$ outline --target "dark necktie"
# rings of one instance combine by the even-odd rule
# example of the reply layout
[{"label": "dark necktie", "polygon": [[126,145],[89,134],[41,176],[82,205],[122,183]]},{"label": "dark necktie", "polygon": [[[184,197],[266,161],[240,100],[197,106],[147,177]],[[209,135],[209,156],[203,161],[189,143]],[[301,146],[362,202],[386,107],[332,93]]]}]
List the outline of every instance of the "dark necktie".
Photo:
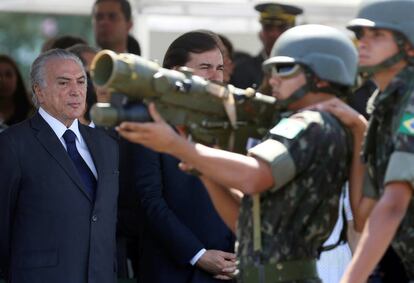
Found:
[{"label": "dark necktie", "polygon": [[84,160],[79,153],[76,147],[76,136],[74,132],[70,130],[66,130],[62,138],[66,141],[67,151],[69,156],[73,162],[76,168],[79,173],[89,195],[90,195],[93,200],[95,196],[97,182],[95,177],[90,169]]}]

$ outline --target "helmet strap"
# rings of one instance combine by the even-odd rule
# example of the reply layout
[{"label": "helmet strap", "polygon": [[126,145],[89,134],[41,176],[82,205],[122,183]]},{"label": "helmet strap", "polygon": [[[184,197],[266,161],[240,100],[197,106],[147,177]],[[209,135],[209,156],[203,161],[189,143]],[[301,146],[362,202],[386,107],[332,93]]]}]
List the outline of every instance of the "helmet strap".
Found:
[{"label": "helmet strap", "polygon": [[306,84],[301,87],[291,94],[292,95],[285,99],[280,99],[276,102],[278,106],[282,109],[287,109],[289,105],[299,100],[303,97],[309,92],[313,89],[315,89],[314,81],[314,77],[312,73],[304,68],[304,71],[306,79]]}]

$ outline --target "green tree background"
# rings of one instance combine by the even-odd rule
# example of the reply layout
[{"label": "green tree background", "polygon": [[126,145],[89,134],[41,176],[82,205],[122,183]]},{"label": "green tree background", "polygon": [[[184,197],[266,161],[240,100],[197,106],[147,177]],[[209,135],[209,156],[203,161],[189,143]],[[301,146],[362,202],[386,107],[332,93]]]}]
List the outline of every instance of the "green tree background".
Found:
[{"label": "green tree background", "polygon": [[0,53],[5,54],[13,58],[17,63],[26,82],[28,82],[30,66],[34,59],[38,56],[45,41],[53,37],[64,35],[70,35],[79,36],[86,40],[89,44],[94,46],[94,41],[90,16],[68,15],[39,14],[17,13],[10,13],[0,12]]}]

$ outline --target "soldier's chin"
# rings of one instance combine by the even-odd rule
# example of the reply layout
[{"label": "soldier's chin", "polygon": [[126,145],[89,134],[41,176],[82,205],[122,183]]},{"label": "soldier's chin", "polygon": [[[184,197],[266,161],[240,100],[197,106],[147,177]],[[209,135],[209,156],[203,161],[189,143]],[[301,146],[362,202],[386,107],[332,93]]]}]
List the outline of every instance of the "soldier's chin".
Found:
[{"label": "soldier's chin", "polygon": [[378,63],[374,62],[369,61],[371,60],[361,58],[359,60],[359,67],[367,68],[372,67],[373,67]]}]

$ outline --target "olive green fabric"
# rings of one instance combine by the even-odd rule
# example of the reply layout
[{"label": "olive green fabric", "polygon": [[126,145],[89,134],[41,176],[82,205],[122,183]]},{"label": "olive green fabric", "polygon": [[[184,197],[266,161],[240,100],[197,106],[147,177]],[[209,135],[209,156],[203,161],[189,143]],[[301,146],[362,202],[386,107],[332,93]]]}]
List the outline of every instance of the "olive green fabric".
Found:
[{"label": "olive green fabric", "polygon": [[380,196],[378,193],[377,189],[376,191],[369,176],[368,172],[365,172],[364,176],[363,185],[363,196],[366,197],[377,200]]},{"label": "olive green fabric", "polygon": [[[239,245],[237,251],[240,261],[241,279],[245,268],[249,268],[258,263],[265,265],[283,262],[317,258],[318,250],[328,237],[333,228],[338,216],[339,199],[342,187],[346,181],[351,157],[352,139],[350,135],[338,121],[331,114],[313,111],[305,111],[295,114],[287,119],[294,119],[293,123],[287,122],[287,126],[299,123],[298,128],[292,132],[287,130],[273,128],[264,142],[251,149],[250,153],[267,162],[274,169],[280,170],[273,175],[277,188],[271,189],[260,195],[262,253],[254,252],[252,205],[252,198],[248,196],[243,198],[238,227],[238,232]],[[294,173],[284,185],[279,186],[278,179],[286,170],[288,175]],[[295,280],[286,282],[320,282],[319,279],[310,278],[305,280]],[[290,158],[293,162],[295,171],[283,166]],[[268,149],[273,145],[275,149]]]},{"label": "olive green fabric", "polygon": [[[385,186],[388,182],[399,181],[408,182],[414,189],[414,136],[405,132],[402,128],[408,125],[408,131],[411,126],[409,119],[410,116],[414,115],[414,67],[408,66],[398,74],[385,90],[377,96],[370,107],[374,109],[371,116],[368,129],[367,136],[364,143],[363,155],[364,159],[367,163],[368,172],[377,194],[381,196],[384,192]],[[394,248],[401,258],[406,268],[407,273],[410,278],[414,280],[414,201],[413,199],[392,243]]]},{"label": "olive green fabric", "polygon": [[318,276],[316,264],[316,259],[310,260],[300,260],[296,261],[282,262],[274,264],[265,264],[262,268],[258,268],[255,266],[250,266],[246,267],[243,278],[243,282],[248,283],[271,283],[294,282],[313,282],[311,283],[321,282]]},{"label": "olive green fabric", "polygon": [[[397,151],[391,154],[386,173],[384,180],[385,185],[390,182],[400,181],[402,182],[406,182],[410,183],[411,187],[414,188],[414,153],[402,152]],[[413,170],[406,170],[406,168],[410,168]]]},{"label": "olive green fabric", "polygon": [[275,185],[272,189],[276,190],[292,180],[295,175],[296,170],[294,161],[290,155],[288,150],[285,145],[276,140],[269,139],[249,150],[249,154],[265,161],[271,165],[272,170],[272,174],[275,180]]}]

